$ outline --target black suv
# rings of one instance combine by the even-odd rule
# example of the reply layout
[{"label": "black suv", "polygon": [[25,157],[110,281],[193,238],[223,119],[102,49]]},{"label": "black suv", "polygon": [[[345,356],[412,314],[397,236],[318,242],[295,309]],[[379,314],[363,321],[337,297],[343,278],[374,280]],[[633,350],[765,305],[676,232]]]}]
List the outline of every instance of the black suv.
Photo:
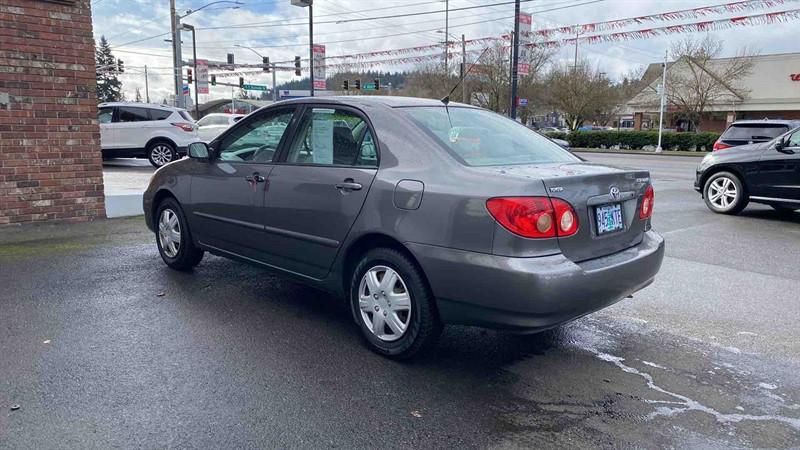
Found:
[{"label": "black suv", "polygon": [[[694,187],[703,197],[708,208],[717,213],[736,214],[746,207],[749,201],[767,204],[779,211],[788,212],[800,209],[800,127],[800,122],[782,121],[750,121],[734,123],[717,142],[736,142],[744,139],[729,139],[725,136],[742,137],[745,129],[751,135],[748,144],[735,146],[715,147],[715,151],[705,157],[697,169]],[[768,139],[768,134],[777,130],[783,131]],[[736,127],[735,131],[728,133]]]},{"label": "black suv", "polygon": [[757,143],[768,142],[794,128],[800,127],[800,121],[786,120],[773,120],[766,119],[762,120],[743,120],[732,123],[714,144],[713,151],[721,150],[732,147]]}]

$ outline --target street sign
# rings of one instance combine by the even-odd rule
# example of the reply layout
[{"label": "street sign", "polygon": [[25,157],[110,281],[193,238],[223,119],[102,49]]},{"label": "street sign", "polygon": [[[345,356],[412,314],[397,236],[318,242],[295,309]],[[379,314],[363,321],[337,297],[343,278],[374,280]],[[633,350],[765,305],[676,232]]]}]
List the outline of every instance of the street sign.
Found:
[{"label": "street sign", "polygon": [[245,84],[241,87],[246,90],[263,91],[267,91],[268,87],[265,85]]},{"label": "street sign", "polygon": [[208,69],[208,61],[199,59],[196,62],[196,71],[195,75],[197,80],[197,88],[199,94],[209,94]]},{"label": "street sign", "polygon": [[312,76],[314,89],[319,89],[323,90],[326,89],[325,55],[326,51],[325,45],[315,44],[312,49],[313,59],[313,72]]},{"label": "street sign", "polygon": [[527,106],[528,104],[528,99],[526,98],[519,98],[519,106]]},{"label": "street sign", "polygon": [[374,82],[370,83],[362,83],[361,88],[363,90],[376,90],[376,86]]}]

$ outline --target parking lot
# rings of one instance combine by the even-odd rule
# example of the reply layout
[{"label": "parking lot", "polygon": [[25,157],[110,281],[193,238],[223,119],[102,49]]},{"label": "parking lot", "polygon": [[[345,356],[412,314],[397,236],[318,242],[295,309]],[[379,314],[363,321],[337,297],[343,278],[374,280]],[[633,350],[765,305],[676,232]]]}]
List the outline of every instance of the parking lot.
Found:
[{"label": "parking lot", "polygon": [[[691,186],[698,157],[592,154],[583,154],[588,160],[651,169],[656,194],[654,228],[667,238],[667,257],[655,283],[631,298],[553,331],[526,337],[468,327],[448,327],[434,351],[419,360],[400,364],[365,350],[344,302],[255,268],[208,255],[193,274],[168,270],[159,259],[153,237],[139,217],[73,225],[47,225],[2,230],[0,247],[0,444],[14,448],[201,447],[520,447],[800,447],[800,279],[800,212],[787,217],[755,204],[736,217],[711,214]],[[117,160],[105,166],[106,189],[134,192],[153,172],[145,163]]]}]

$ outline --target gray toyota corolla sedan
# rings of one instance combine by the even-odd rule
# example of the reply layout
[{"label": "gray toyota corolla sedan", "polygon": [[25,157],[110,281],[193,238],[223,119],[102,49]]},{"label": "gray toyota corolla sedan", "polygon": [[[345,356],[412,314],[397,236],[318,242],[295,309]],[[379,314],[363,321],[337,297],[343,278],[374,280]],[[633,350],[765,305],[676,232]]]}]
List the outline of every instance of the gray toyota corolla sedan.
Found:
[{"label": "gray toyota corolla sedan", "polygon": [[200,262],[205,251],[265,267],[349,299],[354,319],[371,349],[401,359],[433,345],[444,324],[467,324],[525,332],[543,331],[610,305],[650,284],[661,266],[665,241],[650,228],[654,197],[649,172],[587,163],[535,132],[505,117],[471,106],[414,98],[349,96],[300,99],[277,103],[250,114],[208,144],[191,144],[188,157],[157,170],[144,196],[144,211],[163,260],[173,269],[188,270]]}]

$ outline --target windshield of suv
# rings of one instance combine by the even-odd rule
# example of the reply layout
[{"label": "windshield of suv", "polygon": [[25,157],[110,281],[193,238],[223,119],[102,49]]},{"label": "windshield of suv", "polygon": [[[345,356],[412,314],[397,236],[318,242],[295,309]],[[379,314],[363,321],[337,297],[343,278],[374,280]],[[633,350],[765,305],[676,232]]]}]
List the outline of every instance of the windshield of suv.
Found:
[{"label": "windshield of suv", "polygon": [[554,163],[563,162],[579,162],[578,158],[551,141],[517,122],[492,112],[475,108],[449,107],[449,118],[445,107],[409,107],[404,109],[416,124],[426,132],[436,138],[445,149],[466,165],[475,166]]},{"label": "windshield of suv", "polygon": [[721,138],[724,140],[770,140],[788,131],[790,126],[783,124],[733,124],[725,131]]}]

